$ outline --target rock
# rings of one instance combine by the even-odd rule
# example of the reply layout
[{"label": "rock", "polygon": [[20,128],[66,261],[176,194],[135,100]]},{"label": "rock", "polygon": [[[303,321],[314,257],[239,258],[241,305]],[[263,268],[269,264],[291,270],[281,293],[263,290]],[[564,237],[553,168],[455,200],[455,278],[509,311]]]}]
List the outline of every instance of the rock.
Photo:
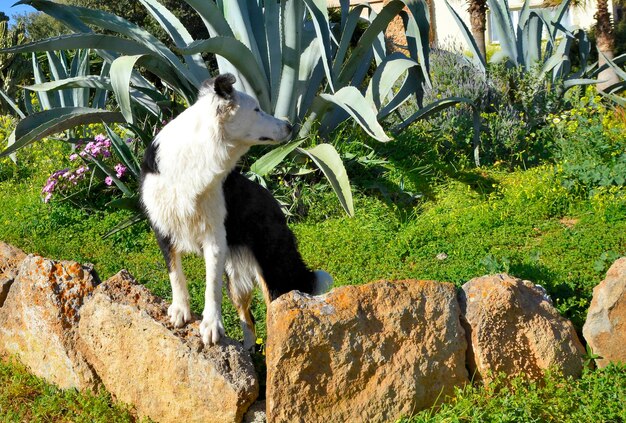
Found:
[{"label": "rock", "polygon": [[324,295],[315,297],[293,291],[273,301],[268,311],[266,359],[267,363],[267,420],[273,422],[288,422],[392,421],[431,406],[453,393],[453,388],[467,382],[465,363],[466,340],[459,319],[459,310],[454,285],[428,281],[410,281],[390,282],[382,281],[362,286],[342,286]]},{"label": "rock", "polygon": [[251,405],[244,416],[242,423],[266,423],[266,400],[258,401]]},{"label": "rock", "polygon": [[0,307],[2,307],[5,301],[11,286],[18,273],[19,266],[26,256],[24,252],[10,245],[0,241]]},{"label": "rock", "polygon": [[84,302],[94,289],[98,282],[91,268],[69,261],[54,261],[38,256],[30,255],[23,260],[18,274],[0,311],[0,355],[14,355],[36,375],[63,388],[95,389],[98,383],[97,378],[76,347],[77,328]]},{"label": "rock", "polygon": [[258,395],[258,382],[249,354],[243,350],[238,342],[226,339],[218,345],[205,348],[201,340],[197,321],[180,329],[174,329],[169,322],[166,302],[150,293],[145,287],[138,285],[125,270],[98,286],[93,297],[83,309],[79,327],[80,347],[110,393],[119,400],[134,405],[141,416],[147,416],[158,422],[240,422],[245,411]]},{"label": "rock", "polygon": [[592,349],[593,353],[602,357],[595,360],[598,367],[603,368],[611,362],[626,363],[626,257],[622,257],[613,264],[608,271],[605,279],[593,289],[593,295],[592,300],[583,329],[583,336]]},{"label": "rock", "polygon": [[464,284],[459,294],[459,301],[462,312],[462,319],[468,339],[468,367],[472,376],[487,383],[501,372],[509,376],[524,375],[532,380],[540,380],[548,369],[555,368],[561,371],[564,375],[578,377],[582,373],[584,349],[578,338],[571,322],[561,316],[555,308],[544,290],[530,282],[515,278],[505,274],[477,277]]}]

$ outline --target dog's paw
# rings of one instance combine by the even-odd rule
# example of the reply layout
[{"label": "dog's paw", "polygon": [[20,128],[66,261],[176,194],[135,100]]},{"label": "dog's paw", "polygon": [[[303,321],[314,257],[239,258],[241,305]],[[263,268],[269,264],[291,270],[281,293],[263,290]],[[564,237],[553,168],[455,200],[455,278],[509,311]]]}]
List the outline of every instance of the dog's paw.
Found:
[{"label": "dog's paw", "polygon": [[202,340],[205,345],[213,345],[218,343],[221,337],[225,335],[224,325],[219,317],[204,317],[200,325],[200,333]]},{"label": "dog's paw", "polygon": [[168,315],[170,318],[170,322],[174,327],[178,328],[183,327],[186,323],[191,321],[192,317],[190,307],[188,303],[182,303],[184,304],[176,303],[172,303],[168,309]]}]

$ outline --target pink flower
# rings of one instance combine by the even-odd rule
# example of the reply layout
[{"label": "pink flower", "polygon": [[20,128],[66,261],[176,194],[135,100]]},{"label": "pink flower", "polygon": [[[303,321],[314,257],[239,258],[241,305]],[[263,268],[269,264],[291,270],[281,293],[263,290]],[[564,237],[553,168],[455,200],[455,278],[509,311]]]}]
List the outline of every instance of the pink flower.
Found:
[{"label": "pink flower", "polygon": [[107,186],[111,186],[113,183],[113,179],[109,176],[107,176],[104,181]]},{"label": "pink flower", "polygon": [[72,161],[76,160],[78,158],[78,154],[74,153],[75,154],[71,154],[69,157],[69,160]]},{"label": "pink flower", "polygon": [[44,203],[48,203],[52,197],[52,193],[48,193],[44,198],[44,200],[43,198]]},{"label": "pink flower", "polygon": [[122,178],[126,172],[127,170],[127,169],[123,164],[119,163],[115,165],[115,169],[117,178]]},{"label": "pink flower", "polygon": [[94,139],[97,142],[101,142],[105,140],[106,138],[104,134],[99,134],[95,136]]}]

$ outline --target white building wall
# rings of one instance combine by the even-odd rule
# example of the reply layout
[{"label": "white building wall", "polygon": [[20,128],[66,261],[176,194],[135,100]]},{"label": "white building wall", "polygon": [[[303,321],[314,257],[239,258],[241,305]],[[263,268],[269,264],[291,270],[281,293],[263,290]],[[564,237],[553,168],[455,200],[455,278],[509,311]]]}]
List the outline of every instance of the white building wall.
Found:
[{"label": "white building wall", "polygon": [[[460,47],[467,50],[467,45],[462,33],[443,0],[434,0],[434,4],[436,20],[436,44],[439,48]],[[595,0],[587,0],[585,8],[577,7],[570,8],[570,14],[569,23],[573,26],[588,29],[595,23],[594,16],[597,9]],[[449,2],[454,9],[461,17],[470,29],[470,23],[467,0],[449,0]],[[520,10],[524,1],[517,0],[509,0],[509,6],[511,10]],[[543,0],[531,0],[531,7],[541,8]],[[491,27],[487,23],[487,40],[489,44]],[[613,9],[612,2],[613,1],[609,0],[609,10]]]}]

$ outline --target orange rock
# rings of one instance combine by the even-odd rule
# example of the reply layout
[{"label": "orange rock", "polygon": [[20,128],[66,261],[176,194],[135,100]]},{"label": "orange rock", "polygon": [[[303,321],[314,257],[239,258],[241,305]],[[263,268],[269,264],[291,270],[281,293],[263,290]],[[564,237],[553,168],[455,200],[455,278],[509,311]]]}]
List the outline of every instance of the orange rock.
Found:
[{"label": "orange rock", "polygon": [[127,271],[122,271],[102,284],[96,289],[92,298],[82,309],[79,327],[80,349],[99,376],[109,392],[117,399],[134,405],[138,413],[159,422],[240,422],[244,413],[257,397],[259,386],[250,356],[238,342],[226,338],[217,345],[204,347],[199,334],[198,321],[179,329],[171,327],[167,313],[167,303],[136,283]]},{"label": "orange rock", "polygon": [[465,284],[459,294],[463,322],[468,338],[468,367],[472,376],[487,383],[500,373],[510,376],[524,375],[535,380],[540,379],[548,369],[556,369],[568,376],[578,376],[582,373],[584,349],[578,338],[571,322],[560,315],[543,289],[530,282],[515,278],[505,274],[477,277]]},{"label": "orange rock", "polygon": [[592,349],[593,353],[601,357],[595,360],[600,369],[612,362],[626,363],[626,257],[622,257],[613,264],[608,271],[605,279],[593,289],[593,297],[583,329],[583,336]]},{"label": "orange rock", "polygon": [[24,252],[10,245],[0,241],[0,307],[2,307],[12,284],[17,275],[20,264],[26,256]]},{"label": "orange rock", "polygon": [[467,382],[465,359],[466,342],[460,320],[454,285],[429,281],[410,281],[390,282],[382,281],[365,285],[339,287],[322,296],[314,297],[294,291],[275,300],[268,309],[267,371],[267,420],[273,422],[393,421],[431,406],[454,392],[454,388]]},{"label": "orange rock", "polygon": [[[57,262],[40,257],[30,255],[22,261],[18,274],[0,311],[0,354],[14,356],[29,368],[31,372],[62,388],[95,389],[98,383],[97,378],[82,356],[76,349],[77,325],[80,319],[80,310],[98,282],[89,268],[85,268],[74,262]],[[67,271],[81,267],[81,272]],[[74,276],[78,274],[83,274],[82,279]]]}]

